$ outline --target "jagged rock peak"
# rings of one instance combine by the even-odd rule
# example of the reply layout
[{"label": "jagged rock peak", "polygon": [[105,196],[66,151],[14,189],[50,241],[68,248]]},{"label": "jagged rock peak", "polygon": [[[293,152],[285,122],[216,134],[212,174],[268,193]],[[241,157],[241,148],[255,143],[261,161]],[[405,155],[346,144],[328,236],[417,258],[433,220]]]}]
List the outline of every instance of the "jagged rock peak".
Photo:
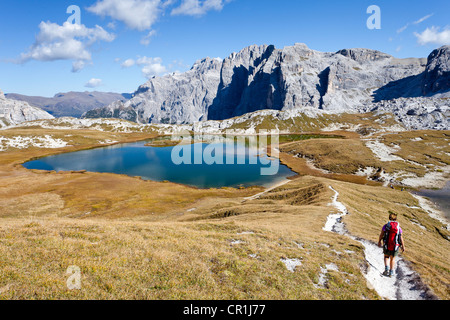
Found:
[{"label": "jagged rock peak", "polygon": [[5,96],[2,90],[0,88],[0,99],[5,99]]},{"label": "jagged rock peak", "polygon": [[23,122],[36,120],[43,119],[53,119],[54,117],[48,113],[43,110],[36,107],[31,106],[26,102],[20,101],[16,101],[11,99],[5,98],[4,94],[0,90],[0,112],[1,118],[0,123],[0,127],[15,125],[19,124]]},{"label": "jagged rock peak", "polygon": [[423,94],[426,95],[449,90],[450,88],[450,45],[446,45],[435,50],[429,55],[428,60],[427,66],[425,71],[423,83]]},{"label": "jagged rock peak", "polygon": [[444,56],[447,57],[450,55],[450,45],[445,45],[441,47],[432,51],[433,52],[429,55],[428,60],[430,61],[438,57]]},{"label": "jagged rock peak", "polygon": [[392,56],[382,52],[375,50],[360,48],[356,48],[352,49],[344,49],[337,52],[337,53],[356,61],[362,63],[370,61],[377,61],[386,59],[393,58]]},{"label": "jagged rock peak", "polygon": [[263,44],[265,45],[251,45],[247,47],[244,48],[238,52],[234,52],[230,54],[230,56],[226,59],[233,59],[248,55],[250,54],[255,55],[259,55],[266,51],[269,47],[275,47],[272,45],[267,45]]},{"label": "jagged rock peak", "polygon": [[[90,112],[86,117],[119,117],[142,123],[165,123],[189,124],[205,120],[223,120],[266,109],[282,111],[291,110],[303,110],[309,108],[335,113],[369,111],[375,108],[374,103],[401,98],[407,98],[405,105],[417,104],[413,98],[424,96],[422,92],[425,84],[431,93],[424,95],[428,98],[437,92],[439,99],[450,97],[450,88],[448,84],[449,68],[448,46],[433,53],[428,60],[415,58],[405,59],[396,59],[390,55],[371,49],[346,49],[335,52],[321,52],[310,49],[304,44],[298,43],[278,50],[272,45],[252,45],[232,54],[222,60],[208,58],[198,61],[190,71],[174,76],[169,75],[152,79],[135,92],[133,99],[123,104],[114,104],[102,109]],[[446,123],[440,115],[429,120]],[[386,111],[397,106],[387,105],[379,108]],[[437,112],[445,118],[444,108],[440,108]],[[430,110],[436,107],[430,103]],[[402,104],[399,108],[407,108]]]},{"label": "jagged rock peak", "polygon": [[216,68],[217,66],[222,64],[223,60],[219,58],[214,58],[206,57],[208,58],[201,59],[196,61],[193,65],[191,69],[192,70],[204,68],[210,69],[211,68]]},{"label": "jagged rock peak", "polygon": [[296,43],[295,42],[294,47],[306,50],[310,50],[310,48],[304,43]]},{"label": "jagged rock peak", "polygon": [[223,62],[223,67],[225,68],[233,65],[234,66],[242,65],[247,67],[260,64],[259,63],[263,60],[267,59],[276,49],[274,45],[252,45],[245,48],[238,52],[234,52],[227,57]]}]

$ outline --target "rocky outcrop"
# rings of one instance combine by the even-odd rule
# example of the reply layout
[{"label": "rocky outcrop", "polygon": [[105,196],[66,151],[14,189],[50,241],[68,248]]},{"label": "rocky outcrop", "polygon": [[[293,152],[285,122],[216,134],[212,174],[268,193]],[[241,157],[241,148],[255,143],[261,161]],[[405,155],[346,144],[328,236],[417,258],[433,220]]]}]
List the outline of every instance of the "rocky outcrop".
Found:
[{"label": "rocky outcrop", "polygon": [[17,101],[5,98],[5,96],[0,89],[0,127],[4,127],[19,124],[23,122],[44,119],[53,119],[54,117],[49,114],[41,109],[31,106],[25,102]]},{"label": "rocky outcrop", "polygon": [[86,113],[85,117],[118,117],[142,123],[159,123],[184,124],[207,120],[223,120],[266,109],[284,111],[311,108],[335,113],[350,112],[362,112],[376,108],[389,112],[389,107],[397,108],[399,103],[379,105],[377,103],[399,99],[406,99],[402,107],[408,108],[407,104],[414,98],[438,94],[440,98],[450,97],[450,86],[448,82],[449,50],[448,46],[435,50],[428,59],[413,58],[407,59],[397,59],[387,54],[375,50],[365,49],[345,49],[331,54],[312,50],[302,43],[282,49],[277,49],[273,46],[251,46],[222,60],[208,58],[197,62],[190,71],[182,74],[172,74],[152,79],[136,91],[132,99],[124,103],[117,102],[107,107]]},{"label": "rocky outcrop", "polygon": [[439,130],[448,130],[450,127],[450,103],[449,99],[443,98],[436,98],[419,97],[415,98],[401,98],[390,100],[381,101],[370,106],[372,108],[366,110],[378,113],[391,113],[399,123],[409,130],[422,130],[426,129]]},{"label": "rocky outcrop", "polygon": [[426,95],[449,91],[450,85],[450,46],[448,45],[433,51],[428,58],[428,61],[426,69],[424,73],[422,88],[423,95]]},{"label": "rocky outcrop", "polygon": [[206,120],[208,109],[214,102],[220,82],[220,72],[222,64],[222,60],[207,58],[196,62],[192,69],[182,74],[175,73],[161,77],[156,77],[150,80],[145,84],[138,88],[132,99],[126,102],[116,102],[104,108],[87,112],[84,116],[85,118],[114,117],[118,115],[122,118],[140,123],[151,123],[174,124],[193,123],[203,119]]},{"label": "rocky outcrop", "polygon": [[220,74],[220,82],[217,93],[212,105],[208,109],[208,119],[217,120],[221,120],[230,118],[258,110],[279,108],[280,102],[279,94],[276,98],[274,93],[279,86],[279,74],[276,70],[279,63],[275,54],[275,46],[251,46],[238,53],[234,53],[223,61]]},{"label": "rocky outcrop", "polygon": [[337,54],[340,54],[355,61],[359,63],[365,63],[375,61],[379,61],[393,58],[390,55],[383,53],[379,51],[367,49],[345,49],[338,51]]},{"label": "rocky outcrop", "polygon": [[29,96],[12,93],[6,95],[6,98],[20,101],[24,101],[28,103],[32,106],[40,108],[56,117],[73,117],[80,118],[84,113],[93,109],[101,108],[107,106],[116,101],[120,101],[124,102],[131,98],[131,94],[123,94],[104,92],[87,92],[77,92],[57,93],[54,97],[50,98],[37,96]]}]

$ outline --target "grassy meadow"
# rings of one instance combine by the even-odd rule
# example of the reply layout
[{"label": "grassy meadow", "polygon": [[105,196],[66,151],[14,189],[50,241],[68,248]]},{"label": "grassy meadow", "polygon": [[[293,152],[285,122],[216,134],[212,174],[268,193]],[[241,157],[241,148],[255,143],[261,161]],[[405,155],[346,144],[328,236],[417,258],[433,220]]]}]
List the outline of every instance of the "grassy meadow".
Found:
[{"label": "grassy meadow", "polygon": [[[381,298],[368,285],[363,273],[367,267],[363,245],[346,237],[323,230],[327,217],[336,210],[330,204],[333,194],[329,186],[340,192],[340,201],[347,206],[350,214],[343,219],[348,230],[354,236],[376,242],[390,210],[398,213],[404,231],[407,250],[403,256],[436,296],[446,300],[450,299],[449,231],[419,206],[417,199],[407,192],[383,187],[381,183],[354,174],[360,167],[382,167],[387,171],[403,170],[424,175],[424,164],[431,170],[448,163],[447,132],[422,132],[387,134],[380,137],[384,143],[401,145],[399,156],[412,161],[394,163],[380,162],[364,144],[360,134],[340,131],[332,133],[345,138],[318,136],[314,139],[282,140],[280,160],[299,174],[288,183],[265,193],[262,187],[239,189],[228,188],[203,190],[166,182],[154,182],[126,176],[83,172],[45,172],[25,169],[20,165],[28,160],[62,152],[101,147],[103,141],[128,142],[150,139],[158,135],[152,132],[124,132],[61,129],[54,130],[32,127],[2,130],[2,137],[50,135],[67,141],[69,146],[57,149],[34,148],[20,149],[11,148],[0,153],[0,299],[239,299],[376,300]],[[81,289],[69,291],[67,270],[72,265],[81,269]],[[282,262],[286,259],[300,261],[293,272]],[[324,266],[334,264],[336,269],[323,273]],[[248,197],[262,193],[255,200]]]}]

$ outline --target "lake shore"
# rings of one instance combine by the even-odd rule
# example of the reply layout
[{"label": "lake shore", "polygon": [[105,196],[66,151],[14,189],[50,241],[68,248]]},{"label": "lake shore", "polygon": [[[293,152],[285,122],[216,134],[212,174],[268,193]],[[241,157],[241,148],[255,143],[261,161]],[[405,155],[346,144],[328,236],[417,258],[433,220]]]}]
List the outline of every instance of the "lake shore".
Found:
[{"label": "lake shore", "polygon": [[425,189],[414,193],[428,199],[443,213],[448,222],[450,219],[450,181],[448,181],[443,189],[433,190]]}]

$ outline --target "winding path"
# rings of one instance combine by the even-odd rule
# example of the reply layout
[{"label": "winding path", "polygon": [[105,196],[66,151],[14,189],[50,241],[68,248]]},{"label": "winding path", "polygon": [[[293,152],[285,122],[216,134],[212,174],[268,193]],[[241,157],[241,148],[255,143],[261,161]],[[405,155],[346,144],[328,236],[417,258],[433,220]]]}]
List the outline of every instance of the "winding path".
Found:
[{"label": "winding path", "polygon": [[367,280],[368,286],[372,288],[383,298],[391,300],[428,300],[435,299],[434,295],[430,293],[430,291],[422,282],[419,275],[409,268],[408,263],[400,257],[397,260],[395,273],[394,277],[390,278],[383,276],[384,267],[383,250],[378,245],[373,242],[353,236],[347,231],[345,225],[342,220],[345,215],[350,214],[344,204],[338,201],[339,193],[331,185],[330,188],[335,194],[330,205],[334,206],[338,211],[338,213],[334,213],[329,216],[323,230],[346,236],[361,243],[365,248],[365,258],[369,266],[364,275]]}]

